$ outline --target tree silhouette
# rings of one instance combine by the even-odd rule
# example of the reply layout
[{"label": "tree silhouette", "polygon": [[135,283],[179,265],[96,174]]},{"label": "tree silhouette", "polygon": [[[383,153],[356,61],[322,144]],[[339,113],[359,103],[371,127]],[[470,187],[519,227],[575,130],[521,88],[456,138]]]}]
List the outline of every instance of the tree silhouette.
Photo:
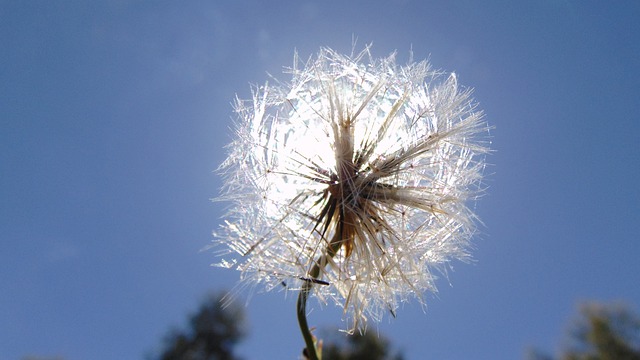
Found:
[{"label": "tree silhouette", "polygon": [[165,340],[164,349],[158,359],[165,360],[240,360],[234,353],[234,346],[245,336],[244,313],[241,308],[232,304],[227,307],[221,306],[222,294],[208,296],[206,300],[202,303],[199,310],[190,317],[190,328],[185,331],[173,331]]},{"label": "tree silhouette", "polygon": [[574,346],[564,356],[565,360],[640,360],[640,318],[625,307],[618,305],[603,305],[592,303],[583,306],[581,310],[582,319],[578,321],[576,330],[574,334]]},{"label": "tree silhouette", "polygon": [[[232,304],[223,308],[221,300],[225,294],[214,294],[206,297],[200,306],[199,310],[190,316],[188,329],[174,330],[165,338],[163,348],[160,355],[152,358],[159,360],[237,360],[241,359],[234,352],[236,344],[246,335],[245,318],[243,307]],[[323,347],[322,356],[323,360],[403,360],[401,353],[391,354],[390,342],[384,337],[369,332],[363,335],[358,334],[349,336],[343,336],[329,335]]]},{"label": "tree silhouette", "polygon": [[372,332],[368,332],[363,334],[356,334],[339,338],[334,337],[331,342],[325,342],[322,348],[322,360],[403,360],[401,353],[390,354],[391,350],[390,342],[386,338],[377,335]]},{"label": "tree silhouette", "polygon": [[[570,333],[570,347],[564,351],[559,359],[564,360],[640,360],[640,317],[624,306],[617,304],[606,305],[595,303],[587,303],[580,308],[580,316],[574,323],[573,329]],[[538,360],[554,359],[547,355],[537,353],[531,355],[530,358]]]}]

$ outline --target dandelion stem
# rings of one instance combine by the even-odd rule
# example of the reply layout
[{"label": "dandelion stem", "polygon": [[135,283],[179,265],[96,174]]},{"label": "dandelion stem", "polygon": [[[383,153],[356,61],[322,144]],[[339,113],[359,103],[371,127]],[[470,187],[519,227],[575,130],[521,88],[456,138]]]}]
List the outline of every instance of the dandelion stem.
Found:
[{"label": "dandelion stem", "polygon": [[309,360],[319,360],[318,355],[317,357],[316,347],[306,319],[306,304],[308,296],[312,286],[310,282],[305,282],[300,292],[297,303],[297,315],[299,324],[306,346],[308,356]]},{"label": "dandelion stem", "polygon": [[[308,280],[304,282],[299,294],[297,305],[297,316],[301,332],[305,342],[309,360],[321,360],[317,353],[317,349],[306,318],[306,304],[309,294],[313,288],[314,282]],[[309,274],[310,279],[318,279],[321,271],[326,265],[329,259],[334,257],[342,245],[342,231],[336,231],[332,240],[327,247],[327,252],[316,261]]]}]

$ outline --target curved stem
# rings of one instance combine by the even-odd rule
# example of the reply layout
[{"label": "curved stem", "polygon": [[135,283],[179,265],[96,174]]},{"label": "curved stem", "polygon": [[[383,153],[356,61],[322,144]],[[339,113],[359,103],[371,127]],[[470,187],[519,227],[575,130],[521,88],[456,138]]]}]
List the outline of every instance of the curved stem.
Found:
[{"label": "curved stem", "polygon": [[306,315],[306,304],[311,287],[311,282],[305,282],[299,294],[297,305],[297,315],[300,328],[305,342],[309,360],[319,360],[315,344],[307,322]]},{"label": "curved stem", "polygon": [[[314,342],[313,337],[310,331],[306,317],[306,305],[309,294],[313,287],[313,282],[309,281],[305,281],[300,291],[297,302],[297,316],[301,332],[305,342],[309,360],[320,360],[317,354],[317,349]],[[329,259],[333,258],[342,245],[341,236],[342,231],[337,231],[327,248],[327,253],[323,255],[317,260],[309,273],[310,278],[314,279],[318,279],[321,271],[326,265]]]}]

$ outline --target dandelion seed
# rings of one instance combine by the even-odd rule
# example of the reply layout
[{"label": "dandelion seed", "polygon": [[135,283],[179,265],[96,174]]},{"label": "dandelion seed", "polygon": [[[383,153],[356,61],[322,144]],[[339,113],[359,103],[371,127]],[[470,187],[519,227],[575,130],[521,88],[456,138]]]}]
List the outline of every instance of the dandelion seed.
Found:
[{"label": "dandelion seed", "polygon": [[303,290],[323,303],[332,301],[344,308],[348,329],[364,329],[369,319],[379,321],[386,312],[395,316],[399,303],[414,298],[424,304],[424,293],[436,291],[434,270],[445,273],[451,260],[468,260],[469,241],[475,230],[476,216],[466,204],[480,193],[488,127],[468,90],[460,89],[455,73],[448,76],[433,70],[426,61],[397,66],[394,55],[373,60],[367,47],[361,53],[344,56],[326,47],[306,63],[301,63],[296,56],[290,82],[273,81],[253,89],[253,100],[236,100],[236,137],[228,147],[228,157],[221,167],[226,182],[220,200],[233,202],[224,224],[215,233],[215,246],[232,250],[236,255],[222,261],[220,265],[241,271],[241,281],[270,289],[295,280]]}]

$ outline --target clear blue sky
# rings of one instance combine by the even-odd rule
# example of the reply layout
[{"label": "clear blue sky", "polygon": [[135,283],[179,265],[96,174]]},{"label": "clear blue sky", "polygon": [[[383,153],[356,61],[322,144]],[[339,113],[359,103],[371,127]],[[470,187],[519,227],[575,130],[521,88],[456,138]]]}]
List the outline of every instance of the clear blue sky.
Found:
[{"label": "clear blue sky", "polygon": [[[416,59],[429,58],[436,68],[457,72],[461,83],[472,87],[492,126],[494,154],[488,158],[488,192],[476,208],[486,226],[475,241],[474,264],[454,264],[455,271],[439,282],[440,294],[429,297],[426,315],[415,302],[399,310],[395,320],[382,322],[378,329],[411,359],[519,359],[532,346],[555,352],[579,301],[624,300],[637,310],[640,299],[640,146],[640,44],[639,1],[442,1],[432,5],[425,1],[201,1],[169,2],[0,1],[0,359],[19,359],[24,355],[63,356],[67,359],[139,359],[157,349],[169,328],[180,326],[208,292],[232,288],[239,275],[208,266],[217,259],[200,249],[209,244],[224,205],[208,201],[219,193],[220,180],[213,172],[224,157],[224,146],[230,139],[233,96],[249,97],[249,83],[262,83],[291,63],[294,48],[306,59],[322,46],[350,52],[353,35],[361,45],[372,41],[374,55],[383,56],[397,49],[400,62],[406,61],[411,48]],[[239,350],[248,359],[295,359],[303,346],[294,315],[295,295],[255,293],[247,307],[251,333]],[[340,324],[340,314],[333,306],[312,312],[309,322],[322,328]]]}]

